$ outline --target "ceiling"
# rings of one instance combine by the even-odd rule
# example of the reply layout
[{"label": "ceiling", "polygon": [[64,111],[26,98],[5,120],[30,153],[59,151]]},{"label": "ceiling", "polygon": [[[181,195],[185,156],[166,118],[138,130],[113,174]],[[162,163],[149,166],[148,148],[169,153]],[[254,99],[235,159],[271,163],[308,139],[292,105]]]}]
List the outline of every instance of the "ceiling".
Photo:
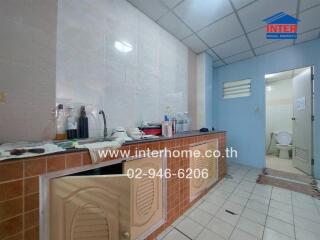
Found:
[{"label": "ceiling", "polygon": [[[196,53],[206,52],[212,56],[214,61],[213,66],[218,67],[260,55],[303,42],[319,38],[320,36],[320,0],[128,0],[132,4],[189,47]],[[262,20],[271,16],[279,12],[284,12],[300,19],[301,21],[298,26],[298,40],[266,40],[265,33],[264,24]]]},{"label": "ceiling", "polygon": [[271,82],[279,81],[284,80],[291,79],[298,75],[307,69],[309,68],[299,68],[301,69],[297,69],[275,73],[265,75],[265,77],[266,81],[270,83]]}]

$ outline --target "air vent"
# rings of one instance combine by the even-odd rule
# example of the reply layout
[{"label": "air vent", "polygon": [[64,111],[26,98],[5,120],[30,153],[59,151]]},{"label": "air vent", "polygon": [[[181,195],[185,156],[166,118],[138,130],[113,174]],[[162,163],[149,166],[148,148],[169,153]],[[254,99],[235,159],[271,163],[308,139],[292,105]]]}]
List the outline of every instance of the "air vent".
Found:
[{"label": "air vent", "polygon": [[224,83],[224,87],[223,92],[224,99],[238,98],[242,97],[246,97],[251,95],[251,79],[245,79],[247,80],[243,80],[228,82]]}]

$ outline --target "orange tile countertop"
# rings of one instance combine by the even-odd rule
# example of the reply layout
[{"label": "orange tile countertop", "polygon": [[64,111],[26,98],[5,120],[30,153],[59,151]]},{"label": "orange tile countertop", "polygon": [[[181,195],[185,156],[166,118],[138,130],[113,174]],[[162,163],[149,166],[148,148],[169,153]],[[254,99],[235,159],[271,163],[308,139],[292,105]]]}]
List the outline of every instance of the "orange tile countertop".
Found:
[{"label": "orange tile countertop", "polygon": [[[23,240],[35,240],[39,239],[39,176],[51,172],[89,165],[91,164],[91,159],[87,150],[82,149],[80,150],[70,150],[60,153],[42,156],[22,159],[6,160],[0,162],[0,240],[16,239]],[[222,153],[222,157],[218,159],[219,173],[219,180],[225,176],[227,169],[225,154],[226,133],[223,131],[206,133],[194,132],[176,135],[174,138],[164,138],[131,142],[124,145],[119,149],[141,149],[160,150],[165,148],[173,150],[185,150],[192,144],[208,141],[214,139],[218,139],[219,143],[219,149]],[[148,239],[154,239],[163,230],[170,225],[189,208],[196,200],[190,203],[189,194],[189,183],[188,179],[175,179],[168,180],[167,185],[168,206],[167,209],[167,220],[160,228],[151,235]],[[185,157],[176,157],[172,156],[167,158],[167,167],[174,171],[180,168],[189,168],[189,159]],[[105,159],[103,161],[113,160],[111,159]]]}]

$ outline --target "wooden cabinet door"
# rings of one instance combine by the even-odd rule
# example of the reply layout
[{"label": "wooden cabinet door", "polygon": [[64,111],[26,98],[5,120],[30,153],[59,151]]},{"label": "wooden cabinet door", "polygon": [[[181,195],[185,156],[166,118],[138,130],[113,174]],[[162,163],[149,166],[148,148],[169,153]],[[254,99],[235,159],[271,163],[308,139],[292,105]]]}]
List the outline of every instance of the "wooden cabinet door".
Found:
[{"label": "wooden cabinet door", "polygon": [[50,181],[50,197],[50,240],[117,240],[130,239],[130,181],[126,175],[114,175],[110,176],[74,176],[57,178]]},{"label": "wooden cabinet door", "polygon": [[196,151],[200,151],[201,155],[200,157],[191,156],[190,159],[190,167],[193,173],[190,179],[190,201],[194,200],[197,196],[198,196],[206,189],[207,185],[207,179],[205,178],[199,177],[201,178],[195,178],[194,173],[195,175],[195,170],[200,171],[204,169],[208,169],[208,160],[209,159],[205,158],[206,144],[203,144],[191,147],[190,146],[190,150],[194,152]]},{"label": "wooden cabinet door", "polygon": [[208,172],[207,187],[211,187],[218,179],[218,160],[213,154],[213,152],[219,149],[218,146],[218,141],[217,139],[213,139],[215,140],[209,142],[206,144],[206,148],[209,152],[211,156],[209,157],[208,155]]},{"label": "wooden cabinet door", "polygon": [[160,177],[151,178],[147,176],[149,169],[153,169],[157,172],[161,169],[163,169],[163,162],[162,158],[151,157],[145,158],[129,161],[124,164],[124,174],[130,169],[141,169],[142,174],[146,174],[140,179],[134,177],[131,181],[131,190],[133,194],[131,196],[131,227],[132,239],[145,239],[141,236],[145,236],[146,231],[164,219],[163,212],[163,183]]}]

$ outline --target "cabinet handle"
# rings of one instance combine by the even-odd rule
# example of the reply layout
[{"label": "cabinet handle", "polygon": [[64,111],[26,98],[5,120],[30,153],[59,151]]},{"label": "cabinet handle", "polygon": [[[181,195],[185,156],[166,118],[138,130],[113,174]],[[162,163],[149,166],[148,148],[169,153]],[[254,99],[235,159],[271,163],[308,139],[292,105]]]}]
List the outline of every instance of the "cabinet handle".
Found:
[{"label": "cabinet handle", "polygon": [[129,239],[130,237],[130,236],[129,232],[125,232],[124,231],[123,236],[125,239]]}]

